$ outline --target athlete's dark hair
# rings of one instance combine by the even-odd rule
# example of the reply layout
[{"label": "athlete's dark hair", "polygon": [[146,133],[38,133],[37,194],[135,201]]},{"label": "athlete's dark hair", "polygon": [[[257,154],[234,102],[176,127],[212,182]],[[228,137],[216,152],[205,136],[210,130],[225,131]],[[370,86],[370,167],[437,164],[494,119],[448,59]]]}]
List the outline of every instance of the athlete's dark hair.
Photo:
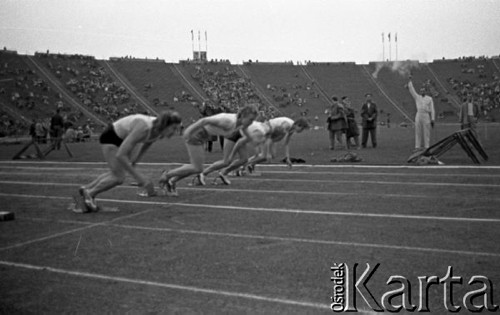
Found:
[{"label": "athlete's dark hair", "polygon": [[308,120],[304,117],[299,117],[294,121],[294,125],[301,127],[305,129],[306,129],[310,128],[310,124]]},{"label": "athlete's dark hair", "polygon": [[179,113],[175,111],[168,110],[162,112],[158,114],[157,118],[154,123],[154,126],[159,130],[163,130],[173,124],[180,124],[182,120],[182,119]]},{"label": "athlete's dark hair", "polygon": [[238,118],[243,117],[245,117],[251,115],[257,116],[258,114],[258,104],[248,104],[239,109],[237,116]]}]

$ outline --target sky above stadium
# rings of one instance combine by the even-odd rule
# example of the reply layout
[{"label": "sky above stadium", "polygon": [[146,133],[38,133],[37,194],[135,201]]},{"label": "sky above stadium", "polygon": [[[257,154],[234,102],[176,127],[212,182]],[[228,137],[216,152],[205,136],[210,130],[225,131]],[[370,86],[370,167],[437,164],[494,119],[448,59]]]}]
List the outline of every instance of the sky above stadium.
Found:
[{"label": "sky above stadium", "polygon": [[444,57],[449,59],[465,56],[500,56],[500,0],[162,0],[0,0],[0,45],[23,54],[47,51],[60,53],[92,55],[99,59],[127,56],[164,59],[168,62],[176,62],[192,57],[192,50],[207,51],[208,59],[228,59],[233,63],[240,63],[249,59],[272,62],[293,61],[341,62],[348,61],[363,63],[390,59],[430,61]]}]

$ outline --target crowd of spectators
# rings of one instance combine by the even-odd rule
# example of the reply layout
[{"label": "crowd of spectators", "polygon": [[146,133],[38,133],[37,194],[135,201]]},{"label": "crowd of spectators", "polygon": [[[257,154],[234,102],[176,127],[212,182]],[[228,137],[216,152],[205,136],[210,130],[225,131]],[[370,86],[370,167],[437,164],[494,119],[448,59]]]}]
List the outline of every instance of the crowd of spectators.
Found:
[{"label": "crowd of spectators", "polygon": [[97,114],[109,121],[113,121],[121,117],[131,114],[141,112],[140,106],[132,100],[130,95],[126,89],[113,80],[111,76],[99,64],[94,57],[78,55],[44,54],[40,54],[39,57],[48,59],[46,63],[47,67],[54,73],[54,75],[64,82],[68,90],[72,92],[80,102]]},{"label": "crowd of spectators", "polygon": [[303,109],[301,108],[307,104],[307,97],[303,96],[302,92],[306,92],[308,97],[315,98],[319,98],[320,94],[313,89],[312,88],[310,83],[306,83],[305,85],[297,84],[293,84],[288,88],[285,86],[278,86],[267,84],[266,88],[272,93],[273,100],[277,103],[279,107],[283,107],[294,106],[299,107],[300,111],[303,115],[307,114],[308,110],[307,108]]},{"label": "crowd of spectators", "polygon": [[23,132],[27,129],[27,125],[24,121],[20,120],[14,119],[7,113],[2,110],[0,110],[0,137],[13,136],[17,135],[19,132]]},{"label": "crowd of spectators", "polygon": [[[15,55],[8,55],[3,57],[0,69],[0,79],[3,83],[0,87],[0,100],[22,112],[30,112],[29,116],[41,116],[45,114],[48,108],[59,108],[71,120],[77,119],[81,113],[74,112],[71,108],[63,106],[62,99],[62,95],[53,91],[48,83],[37,75],[37,73],[15,58]],[[18,121],[4,117],[9,117],[6,113],[2,113],[2,134],[9,135],[14,135],[24,133],[28,130],[29,124],[22,121]]]},{"label": "crowd of spectators", "polygon": [[250,103],[255,103],[260,104],[259,108],[261,115],[267,119],[275,117],[279,115],[279,111],[273,107],[265,106],[256,92],[251,81],[241,77],[232,68],[225,67],[221,70],[212,70],[200,65],[195,68],[196,70],[192,77],[200,85],[212,104],[224,112],[235,113],[240,107]]},{"label": "crowd of spectators", "polygon": [[460,80],[449,77],[447,81],[452,87],[460,102],[464,102],[468,95],[472,95],[474,101],[479,108],[482,116],[486,120],[494,120],[495,115],[491,115],[493,111],[500,111],[500,77],[498,73],[494,73],[490,80],[480,80],[480,82],[473,80]]}]

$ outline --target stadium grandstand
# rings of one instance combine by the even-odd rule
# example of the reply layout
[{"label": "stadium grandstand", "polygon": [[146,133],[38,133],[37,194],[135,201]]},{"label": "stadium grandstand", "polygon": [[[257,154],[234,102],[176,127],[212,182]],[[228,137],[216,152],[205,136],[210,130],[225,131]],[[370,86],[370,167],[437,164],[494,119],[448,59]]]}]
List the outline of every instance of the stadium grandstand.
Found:
[{"label": "stadium grandstand", "polygon": [[267,118],[283,115],[292,117],[305,116],[318,126],[322,126],[333,95],[350,97],[358,116],[364,93],[371,92],[380,110],[379,123],[412,124],[415,113],[414,103],[405,86],[409,74],[433,95],[439,121],[443,123],[456,123],[458,108],[465,95],[472,93],[477,101],[481,112],[481,122],[496,122],[500,117],[500,62],[499,58],[470,57],[448,60],[435,60],[429,63],[414,61],[371,62],[367,64],[340,62],[271,63],[250,61],[239,64],[231,64],[228,60],[212,61],[181,61],[177,63],[168,63],[160,59],[112,58],[108,60],[99,60],[92,56],[59,54],[46,52],[29,55],[18,54],[15,50],[3,49],[0,53],[0,92],[1,136],[16,136],[27,135],[31,122],[41,120],[45,125],[56,108],[60,108],[70,128],[89,126],[95,132],[99,132],[108,122],[132,113],[156,113],[164,109],[173,109],[181,113],[188,124],[200,117],[200,106],[207,102],[225,112],[235,112],[244,102],[256,102],[260,104],[262,115]]}]

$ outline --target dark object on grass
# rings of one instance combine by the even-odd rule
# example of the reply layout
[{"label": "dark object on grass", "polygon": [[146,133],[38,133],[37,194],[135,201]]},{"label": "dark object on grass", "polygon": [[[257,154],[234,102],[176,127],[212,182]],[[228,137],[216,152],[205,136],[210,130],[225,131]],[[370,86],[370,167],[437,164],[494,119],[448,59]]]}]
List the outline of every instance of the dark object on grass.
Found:
[{"label": "dark object on grass", "polygon": [[349,152],[345,154],[331,159],[330,162],[361,162],[362,160],[356,153],[352,152]]},{"label": "dark object on grass", "polygon": [[[305,163],[306,163],[306,161],[300,158],[295,158],[291,157],[290,160],[292,164]],[[286,158],[283,158],[281,161],[286,164]]]}]

